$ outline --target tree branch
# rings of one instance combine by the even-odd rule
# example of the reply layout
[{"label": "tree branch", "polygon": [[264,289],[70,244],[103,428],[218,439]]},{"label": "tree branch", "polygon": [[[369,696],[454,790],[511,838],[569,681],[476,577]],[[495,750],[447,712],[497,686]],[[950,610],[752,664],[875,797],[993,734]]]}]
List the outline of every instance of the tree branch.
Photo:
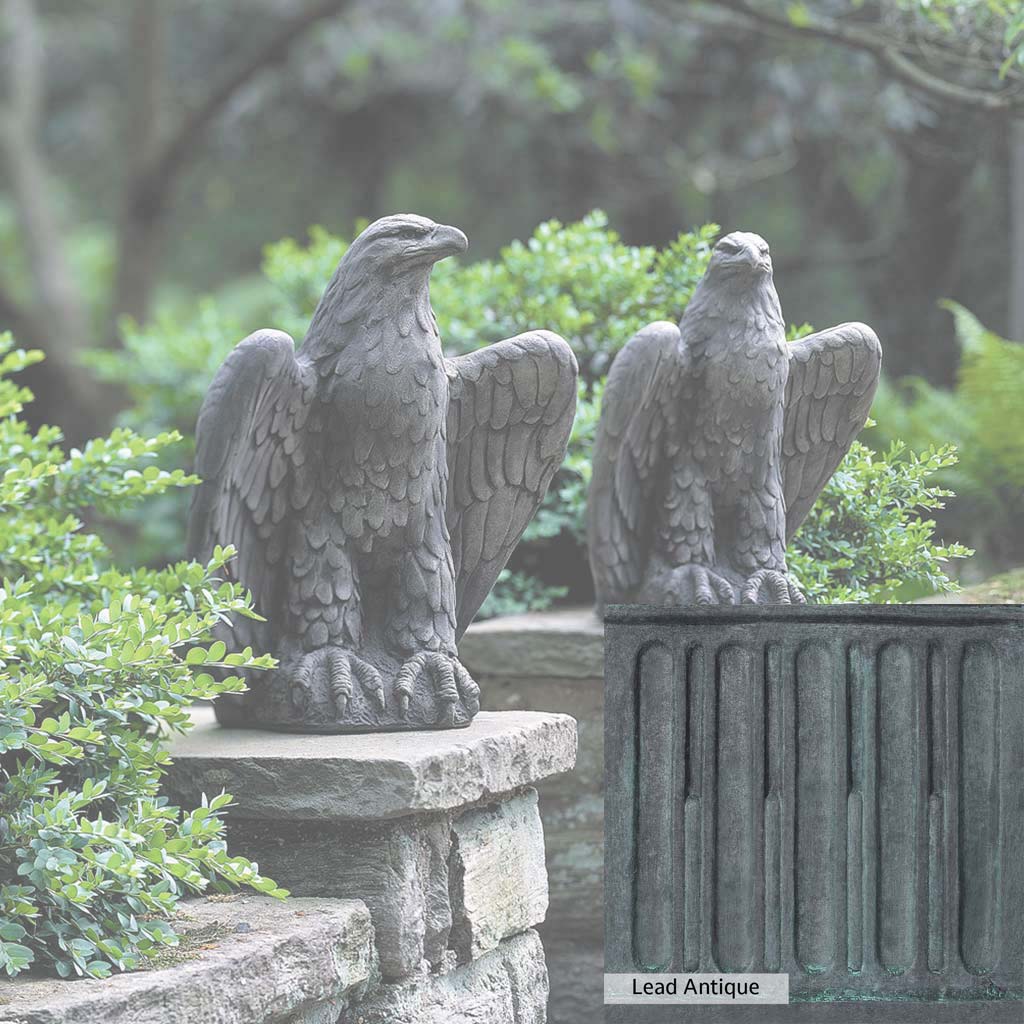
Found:
[{"label": "tree branch", "polygon": [[890,75],[908,85],[949,103],[990,113],[1016,117],[1024,116],[1024,92],[1009,90],[990,90],[962,85],[929,71],[908,58],[897,41],[866,28],[818,14],[807,14],[807,20],[795,23],[785,16],[766,11],[745,0],[697,0],[700,4],[729,11],[745,21],[771,33],[791,38],[819,39],[870,54]]},{"label": "tree branch", "polygon": [[192,156],[210,125],[236,94],[263,70],[285,60],[292,45],[316,24],[339,13],[352,0],[323,0],[287,22],[274,37],[226,76],[211,92],[201,104],[186,116],[171,136],[160,147],[144,173],[137,179],[132,190],[131,202],[141,212],[165,205],[173,180]]},{"label": "tree branch", "polygon": [[[186,115],[164,140],[150,128],[143,134],[147,142],[124,161],[129,168],[120,217],[117,274],[111,312],[113,319],[126,313],[138,320],[146,318],[159,262],[164,223],[171,201],[175,180],[198,150],[209,127],[237,93],[265,69],[285,61],[292,45],[316,24],[341,12],[352,0],[321,0],[283,24],[271,39],[228,73],[195,109]],[[150,49],[158,45],[160,19],[164,16],[162,0],[146,0],[146,5],[137,9],[136,31]],[[159,90],[156,71],[152,69],[145,80],[151,88],[148,98],[139,97],[139,115],[155,103]],[[111,343],[116,339],[116,331],[111,330]]]}]

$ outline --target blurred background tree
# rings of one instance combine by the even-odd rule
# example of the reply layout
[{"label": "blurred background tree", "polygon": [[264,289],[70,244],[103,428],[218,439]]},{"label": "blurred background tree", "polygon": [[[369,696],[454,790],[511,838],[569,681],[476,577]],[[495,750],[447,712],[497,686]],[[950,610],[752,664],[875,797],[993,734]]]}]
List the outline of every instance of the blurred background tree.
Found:
[{"label": "blurred background tree", "polygon": [[[500,0],[112,0],[0,0],[0,324],[50,357],[34,370],[35,420],[60,424],[72,442],[102,431],[129,400],[125,387],[82,370],[85,349],[120,351],[125,339],[154,322],[220,358],[201,317],[200,296],[215,293],[218,330],[228,318],[241,338],[277,308],[258,272],[265,242],[303,236],[311,223],[348,236],[355,221],[406,208],[467,229],[477,260],[552,217],[570,224],[599,206],[629,246],[667,246],[680,232],[708,222],[759,231],[772,242],[778,284],[787,312],[813,323],[866,319],[882,336],[894,410],[913,406],[899,379],[912,374],[939,397],[958,402],[960,354],[954,318],[938,302],[953,298],[999,337],[1024,338],[1024,15],[1017,0]],[[1024,559],[1020,530],[1002,528],[997,563]],[[593,371],[626,337],[602,337],[600,323],[591,330]],[[918,446],[948,442],[949,423],[929,422],[914,438]],[[879,437],[901,436],[880,420]]]}]

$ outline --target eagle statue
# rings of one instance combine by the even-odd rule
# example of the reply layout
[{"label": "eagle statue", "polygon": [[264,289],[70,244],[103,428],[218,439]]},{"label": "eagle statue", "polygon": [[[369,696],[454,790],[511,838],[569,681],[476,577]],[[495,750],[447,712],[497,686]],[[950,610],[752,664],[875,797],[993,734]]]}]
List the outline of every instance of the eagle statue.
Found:
[{"label": "eagle statue", "polygon": [[767,242],[756,234],[734,231],[715,244],[707,269],[679,323],[653,322],[639,331],[618,354],[608,374],[596,437],[587,512],[588,550],[599,610],[609,603],[669,604],[802,603],[805,597],[787,570],[786,547],[867,420],[880,373],[881,349],[875,333],[863,323],[847,323],[788,343]]},{"label": "eagle statue", "polygon": [[532,331],[451,359],[444,357],[428,292],[433,263],[468,247],[463,232],[412,214],[379,219],[364,230],[349,247],[322,296],[300,350],[282,331],[260,330],[238,344],[220,368],[202,404],[196,432],[196,471],[201,479],[189,517],[189,556],[208,560],[218,545],[237,549],[227,575],[249,589],[261,621],[242,618],[222,628],[221,638],[238,649],[247,646],[276,655],[276,670],[250,673],[248,693],[222,696],[215,704],[220,722],[318,733],[467,726],[479,706],[479,689],[459,659],[456,645],[509,558],[564,457],[575,411],[577,364],[567,342],[547,331]]}]

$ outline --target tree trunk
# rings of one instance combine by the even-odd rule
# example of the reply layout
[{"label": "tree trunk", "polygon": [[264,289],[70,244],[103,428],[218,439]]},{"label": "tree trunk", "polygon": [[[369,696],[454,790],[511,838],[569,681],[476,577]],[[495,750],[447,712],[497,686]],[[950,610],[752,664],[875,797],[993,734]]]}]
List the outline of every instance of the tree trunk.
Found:
[{"label": "tree trunk", "polygon": [[[125,200],[120,215],[117,244],[118,262],[111,311],[114,319],[124,314],[141,321],[148,315],[163,240],[162,201],[153,202],[139,195],[135,186],[143,179],[157,155],[162,136],[164,106],[166,5],[157,0],[134,0],[126,31],[128,51],[135,54],[129,86],[132,98],[124,144],[126,177],[123,189]],[[116,339],[116,322],[110,334]]]},{"label": "tree trunk", "polygon": [[1010,171],[1009,175],[1010,191],[1010,247],[1009,306],[1008,337],[1024,343],[1024,118],[1010,122]]},{"label": "tree trunk", "polygon": [[[0,132],[0,156],[6,166],[32,291],[31,308],[21,312],[22,344],[37,346],[46,352],[48,360],[25,378],[38,393],[45,411],[50,412],[72,442],[81,442],[95,425],[98,410],[103,408],[96,383],[79,365],[78,358],[89,339],[89,318],[66,252],[65,232],[52,205],[54,187],[39,137],[45,98],[44,39],[32,0],[7,0],[5,11],[10,38],[10,57],[7,69],[8,98]],[[14,316],[12,327],[20,317]]]},{"label": "tree trunk", "polygon": [[893,338],[899,338],[902,346],[887,352],[888,370],[898,377],[907,374],[920,375],[943,387],[953,384],[960,356],[951,319],[938,305],[939,300],[953,294],[954,274],[967,209],[964,197],[978,157],[970,141],[974,136],[966,116],[950,118],[940,109],[933,125],[919,125],[914,131],[896,138],[907,160],[904,176],[905,223],[881,268],[885,274],[877,280],[877,302],[887,304]]}]

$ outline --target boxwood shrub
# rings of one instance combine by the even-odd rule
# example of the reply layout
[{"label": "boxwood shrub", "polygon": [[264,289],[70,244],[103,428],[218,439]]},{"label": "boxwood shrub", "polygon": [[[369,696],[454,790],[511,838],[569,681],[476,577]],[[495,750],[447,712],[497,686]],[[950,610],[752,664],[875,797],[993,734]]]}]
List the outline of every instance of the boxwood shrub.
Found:
[{"label": "boxwood shrub", "polygon": [[181,562],[160,570],[115,568],[103,543],[84,521],[116,516],[144,499],[189,485],[194,478],[155,466],[157,454],[181,439],[172,432],[148,440],[125,428],[66,453],[54,428],[31,431],[18,416],[31,395],[8,377],[42,356],[14,349],[10,336],[1,336],[0,351],[0,972],[13,976],[29,968],[96,977],[139,966],[150,953],[176,941],[171,915],[183,894],[242,885],[277,896],[286,895],[253,864],[226,851],[221,817],[231,797],[216,793],[200,807],[181,811],[159,795],[159,783],[168,763],[164,740],[169,732],[187,729],[192,702],[244,687],[234,668],[271,666],[251,651],[231,652],[211,639],[211,628],[223,617],[253,614],[242,590],[216,578],[231,551],[219,551],[209,565]]}]

